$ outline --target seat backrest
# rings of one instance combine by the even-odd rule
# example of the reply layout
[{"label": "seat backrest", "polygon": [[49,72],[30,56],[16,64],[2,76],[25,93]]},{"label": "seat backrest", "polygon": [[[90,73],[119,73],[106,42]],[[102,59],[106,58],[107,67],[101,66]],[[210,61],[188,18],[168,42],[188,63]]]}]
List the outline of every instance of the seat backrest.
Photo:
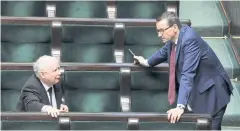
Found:
[{"label": "seat backrest", "polygon": [[16,111],[16,106],[18,99],[19,101],[19,95],[20,97],[21,90],[25,83],[28,79],[33,73],[33,71],[28,70],[30,71],[24,70],[25,71],[15,70],[1,70],[1,111]]},{"label": "seat backrest", "polygon": [[120,90],[119,79],[119,72],[117,71],[65,71],[64,78],[65,76],[64,88],[65,100],[67,105],[69,106],[69,110],[75,112],[119,112],[120,110],[120,105],[119,94]]},{"label": "seat backrest", "polygon": [[32,62],[36,60],[39,57],[43,55],[49,55],[51,51],[51,29],[50,25],[36,25],[16,24],[2,24],[1,27],[1,32],[2,30],[1,37],[1,43],[2,47],[1,52],[2,59],[0,60],[3,62]]},{"label": "seat backrest", "polygon": [[63,17],[80,18],[107,18],[107,14],[106,5],[105,1],[55,1],[56,5],[56,16],[59,17]]},{"label": "seat backrest", "polygon": [[191,122],[186,123],[177,123],[173,124],[168,122],[140,122],[139,125],[140,130],[196,130],[196,123],[192,123],[194,122],[190,123]]},{"label": "seat backrest", "polygon": [[131,74],[131,111],[136,112],[165,112],[172,107],[176,106],[175,105],[174,103],[171,107],[168,102],[168,72],[152,71],[147,70],[149,71],[132,71]]},{"label": "seat backrest", "polygon": [[45,17],[46,15],[46,1],[1,1],[1,16],[6,16],[23,17]]},{"label": "seat backrest", "polygon": [[120,18],[143,18],[154,19],[158,16],[162,14],[162,13],[166,11],[166,2],[162,1],[118,1],[116,2],[117,8],[117,17]]},{"label": "seat backrest", "polygon": [[108,62],[114,62],[113,47],[114,44],[113,39],[113,27],[95,26],[87,26],[65,25],[63,26],[62,43],[62,58],[61,58],[63,62],[78,62],[89,63]]},{"label": "seat backrest", "polygon": [[133,62],[133,58],[131,54],[129,53],[128,49],[130,49],[138,56],[142,56],[145,58],[149,57],[154,53],[160,49],[164,44],[162,43],[160,38],[157,36],[156,29],[155,27],[127,27],[126,30],[125,41],[124,45],[125,57],[125,62]]},{"label": "seat backrest", "polygon": [[1,129],[4,130],[59,130],[59,125],[58,121],[46,121],[48,120],[44,121],[43,120],[39,121],[22,121],[24,120],[18,121],[10,121],[4,120],[3,122],[2,120],[1,126],[2,124]]},{"label": "seat backrest", "polygon": [[71,130],[127,130],[127,122],[113,121],[72,121],[71,124]]}]

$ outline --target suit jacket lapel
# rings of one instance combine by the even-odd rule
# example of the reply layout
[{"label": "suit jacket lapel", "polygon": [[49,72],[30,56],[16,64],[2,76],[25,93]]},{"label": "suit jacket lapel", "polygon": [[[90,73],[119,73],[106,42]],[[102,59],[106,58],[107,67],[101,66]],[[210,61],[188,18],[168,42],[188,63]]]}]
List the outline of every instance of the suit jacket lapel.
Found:
[{"label": "suit jacket lapel", "polygon": [[176,57],[175,62],[176,64],[174,65],[177,65],[177,62],[179,54],[181,47],[182,42],[182,38],[184,34],[184,28],[183,30],[184,26],[183,26],[180,31],[177,43],[176,50]]},{"label": "suit jacket lapel", "polygon": [[35,75],[35,79],[36,78],[38,82],[41,87],[40,90],[40,94],[44,95],[43,96],[42,99],[44,104],[51,105],[49,100],[48,97],[47,93],[43,85],[39,79],[39,77],[38,79]]},{"label": "suit jacket lapel", "polygon": [[[168,63],[170,66],[170,59],[172,47],[172,43],[173,45],[172,41],[167,41],[169,42],[168,51]],[[167,42],[166,44],[168,44]]]},{"label": "suit jacket lapel", "polygon": [[42,102],[48,104],[46,105],[51,105],[49,100],[48,97],[47,93],[44,87],[42,85],[41,91],[43,95],[43,98],[42,98],[44,102]]}]

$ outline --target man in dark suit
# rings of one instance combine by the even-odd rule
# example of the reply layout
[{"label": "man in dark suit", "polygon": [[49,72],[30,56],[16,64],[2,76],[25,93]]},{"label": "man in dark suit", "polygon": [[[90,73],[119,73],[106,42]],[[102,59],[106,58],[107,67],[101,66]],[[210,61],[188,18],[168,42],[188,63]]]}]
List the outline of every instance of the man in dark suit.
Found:
[{"label": "man in dark suit", "polygon": [[148,67],[152,67],[165,61],[168,60],[170,68],[169,71],[169,84],[168,99],[171,105],[174,103],[176,94],[175,95],[176,85],[179,85],[178,90],[177,107],[168,111],[168,118],[171,123],[178,121],[185,110],[191,111],[195,113],[208,113],[212,115],[212,130],[221,130],[221,122],[226,109],[227,104],[229,103],[233,88],[231,84],[230,80],[227,74],[219,60],[216,55],[206,42],[189,26],[181,26],[178,16],[172,12],[166,12],[157,18],[156,26],[158,35],[162,40],[166,44],[149,58],[145,59],[141,56],[134,56],[135,62]]},{"label": "man in dark suit", "polygon": [[31,112],[46,112],[53,117],[57,117],[59,114],[59,112],[68,112],[68,108],[67,106],[63,104],[62,98],[61,89],[57,84],[60,80],[60,76],[61,74],[59,68],[60,68],[59,63],[57,59],[51,56],[46,56],[46,55],[41,57],[35,62],[33,66],[35,74],[30,77],[26,82],[23,88],[22,89],[20,97],[17,105],[17,109],[18,111]]}]

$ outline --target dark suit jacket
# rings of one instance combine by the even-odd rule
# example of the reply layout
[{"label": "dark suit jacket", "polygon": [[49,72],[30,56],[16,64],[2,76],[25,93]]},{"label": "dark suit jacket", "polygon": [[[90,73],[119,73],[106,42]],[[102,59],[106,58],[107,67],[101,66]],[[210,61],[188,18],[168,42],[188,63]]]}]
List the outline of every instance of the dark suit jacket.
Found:
[{"label": "dark suit jacket", "polygon": [[[192,28],[187,26],[183,26],[180,31],[177,43],[176,56],[176,77],[178,88],[179,88],[177,104],[181,104],[185,105],[189,104],[192,109],[194,113],[209,113],[213,115],[216,113],[230,101],[230,96],[232,93],[233,88],[231,84],[230,80],[227,74],[219,60],[216,55],[207,43],[198,35],[195,32]],[[172,42],[168,41],[162,48],[151,56],[148,60],[149,65],[154,66],[163,62],[167,60],[169,61],[172,46]]]},{"label": "dark suit jacket", "polygon": [[[30,111],[35,112],[40,112],[43,106],[46,105],[50,105],[49,99],[48,98],[47,93],[39,78],[36,77],[36,75],[32,75],[26,82],[22,89],[21,94],[19,100],[17,104],[17,111],[30,112]],[[54,87],[55,95],[58,109],[59,109],[61,104],[63,103],[61,99],[62,99],[62,95],[60,86],[56,85],[52,86]]]}]

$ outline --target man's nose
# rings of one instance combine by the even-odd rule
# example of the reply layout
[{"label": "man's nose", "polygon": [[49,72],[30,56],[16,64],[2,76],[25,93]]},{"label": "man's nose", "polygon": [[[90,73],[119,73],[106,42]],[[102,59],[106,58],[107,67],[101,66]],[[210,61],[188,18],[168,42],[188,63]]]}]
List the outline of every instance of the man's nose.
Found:
[{"label": "man's nose", "polygon": [[162,33],[158,32],[158,37],[162,38],[160,37],[162,37]]}]

